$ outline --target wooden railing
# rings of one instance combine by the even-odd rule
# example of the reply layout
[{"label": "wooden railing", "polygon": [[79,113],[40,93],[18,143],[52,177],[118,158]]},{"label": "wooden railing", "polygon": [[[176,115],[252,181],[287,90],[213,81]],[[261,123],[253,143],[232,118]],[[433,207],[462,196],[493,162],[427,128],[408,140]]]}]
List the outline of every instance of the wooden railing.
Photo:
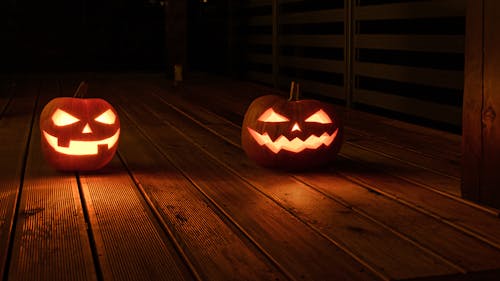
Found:
[{"label": "wooden railing", "polygon": [[293,79],[301,81],[304,91],[325,96],[354,107],[381,109],[460,128],[463,90],[463,63],[465,23],[465,0],[416,0],[398,1],[344,0],[334,1],[268,0],[249,0],[244,8],[247,32],[243,41],[246,48],[246,75],[248,79],[283,88]]}]

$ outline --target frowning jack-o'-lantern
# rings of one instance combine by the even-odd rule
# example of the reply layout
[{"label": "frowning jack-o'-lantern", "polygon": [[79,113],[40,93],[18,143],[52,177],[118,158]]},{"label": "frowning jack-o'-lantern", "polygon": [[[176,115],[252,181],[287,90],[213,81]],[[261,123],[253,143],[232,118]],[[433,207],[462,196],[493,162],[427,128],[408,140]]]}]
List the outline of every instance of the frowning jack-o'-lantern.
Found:
[{"label": "frowning jack-o'-lantern", "polygon": [[60,97],[51,100],[44,108],[40,117],[40,125],[42,149],[46,160],[54,167],[59,170],[76,171],[94,170],[104,167],[113,157],[117,148],[120,132],[120,123],[116,110],[106,101],[99,98]]},{"label": "frowning jack-o'-lantern", "polygon": [[279,96],[273,95],[262,96],[253,101],[245,114],[242,129],[242,147],[249,158],[261,165],[266,167],[290,170],[305,170],[323,165],[334,159],[340,148],[342,143],[343,127],[341,118],[332,105],[316,100],[298,100],[298,84],[293,84],[289,100]]}]

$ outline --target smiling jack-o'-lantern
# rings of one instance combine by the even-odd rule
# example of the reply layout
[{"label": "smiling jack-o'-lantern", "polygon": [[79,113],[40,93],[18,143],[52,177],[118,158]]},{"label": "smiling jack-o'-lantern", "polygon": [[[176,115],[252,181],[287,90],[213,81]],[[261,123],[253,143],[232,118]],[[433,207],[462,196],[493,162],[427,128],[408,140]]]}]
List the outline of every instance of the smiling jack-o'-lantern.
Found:
[{"label": "smiling jack-o'-lantern", "polygon": [[46,159],[52,166],[59,170],[69,170],[73,171],[96,170],[107,164],[113,157],[117,148],[120,131],[120,122],[116,111],[109,103],[102,99],[96,98],[59,97],[52,100],[44,107],[40,117],[40,125],[42,149]]},{"label": "smiling jack-o'-lantern", "polygon": [[289,101],[277,95],[269,95],[258,98],[251,103],[245,115],[242,128],[242,146],[248,157],[262,166],[290,170],[305,170],[325,164],[333,159],[341,148],[343,130],[342,121],[332,105],[315,100],[298,100],[298,86],[293,84]]}]

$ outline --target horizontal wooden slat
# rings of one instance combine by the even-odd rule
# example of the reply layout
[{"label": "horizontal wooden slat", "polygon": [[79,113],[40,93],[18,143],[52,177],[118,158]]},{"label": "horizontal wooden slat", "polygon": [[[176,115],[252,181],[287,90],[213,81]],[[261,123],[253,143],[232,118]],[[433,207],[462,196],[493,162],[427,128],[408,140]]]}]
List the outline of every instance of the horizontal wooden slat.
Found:
[{"label": "horizontal wooden slat", "polygon": [[391,4],[373,5],[356,7],[354,12],[355,16],[355,20],[379,20],[402,19],[429,18],[452,17],[456,17],[465,16],[465,0],[434,0],[432,1],[427,1]]},{"label": "horizontal wooden slat", "polygon": [[316,47],[325,47],[340,48],[344,48],[344,35],[327,35],[280,35],[279,40],[279,44],[283,46],[295,46]]},{"label": "horizontal wooden slat", "polygon": [[272,16],[270,15],[266,15],[264,16],[258,16],[250,17],[248,21],[248,25],[251,26],[262,26],[271,25],[272,23]]},{"label": "horizontal wooden slat", "polygon": [[286,56],[281,56],[279,59],[280,66],[293,67],[307,70],[320,71],[339,73],[343,73],[344,69],[344,65],[342,61],[329,60],[325,59],[307,58],[302,57]]},{"label": "horizontal wooden slat", "polygon": [[379,35],[381,34],[371,35],[362,34],[355,36],[354,44],[355,48],[377,49],[390,50],[419,51],[425,52],[454,53],[464,53],[464,36],[460,35]]},{"label": "horizontal wooden slat", "polygon": [[344,22],[344,9],[329,9],[327,10],[323,10],[306,12],[286,14],[281,14],[279,18],[280,24],[303,24],[331,22]]},{"label": "horizontal wooden slat", "polygon": [[314,81],[302,79],[291,78],[283,76],[280,79],[280,85],[285,88],[290,85],[290,81],[295,80],[299,80],[301,88],[304,92],[308,92],[321,95],[332,98],[343,100],[345,99],[345,95],[344,88],[341,86],[335,85]]},{"label": "horizontal wooden slat", "polygon": [[376,78],[394,80],[394,81],[411,83],[439,87],[457,89],[463,89],[463,72],[461,71],[443,70],[405,66],[360,62],[355,62],[354,67],[354,71],[355,75],[367,76]]},{"label": "horizontal wooden slat", "polygon": [[461,125],[461,108],[447,105],[443,105],[420,100],[373,91],[356,89],[353,95],[353,101],[390,110],[395,111],[428,119],[455,125]]}]

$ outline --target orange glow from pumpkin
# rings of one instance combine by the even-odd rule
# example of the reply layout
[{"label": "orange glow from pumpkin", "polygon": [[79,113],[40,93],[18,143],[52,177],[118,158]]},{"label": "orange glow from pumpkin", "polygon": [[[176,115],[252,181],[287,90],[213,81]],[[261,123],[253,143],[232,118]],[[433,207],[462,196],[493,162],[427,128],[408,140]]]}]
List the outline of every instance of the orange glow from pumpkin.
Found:
[{"label": "orange glow from pumpkin", "polygon": [[98,155],[98,147],[101,145],[106,145],[108,149],[112,148],[117,142],[119,137],[120,129],[118,129],[114,135],[108,138],[102,140],[94,141],[77,141],[71,140],[68,147],[59,146],[58,142],[58,138],[53,136],[49,134],[45,131],[43,131],[44,136],[50,146],[56,151],[63,154],[80,156],[87,155]]},{"label": "orange glow from pumpkin", "polygon": [[258,121],[267,122],[285,122],[289,121],[289,119],[277,113],[271,108],[269,108],[259,117]]},{"label": "orange glow from pumpkin", "polygon": [[332,121],[329,117],[324,111],[320,109],[305,120],[305,122],[312,122],[324,124],[331,124],[332,122]]},{"label": "orange glow from pumpkin", "polygon": [[68,113],[60,109],[57,109],[52,116],[52,120],[56,126],[66,126],[77,122],[81,120]]},{"label": "orange glow from pumpkin", "polygon": [[337,128],[331,135],[325,132],[320,136],[313,135],[309,136],[306,140],[302,140],[297,137],[292,140],[290,140],[286,137],[282,135],[278,137],[275,141],[272,141],[268,133],[261,134],[250,128],[247,128],[250,133],[254,139],[259,145],[264,146],[264,145],[275,154],[282,150],[291,151],[289,152],[298,153],[306,149],[316,149],[322,145],[329,146],[337,136],[338,130]]}]

